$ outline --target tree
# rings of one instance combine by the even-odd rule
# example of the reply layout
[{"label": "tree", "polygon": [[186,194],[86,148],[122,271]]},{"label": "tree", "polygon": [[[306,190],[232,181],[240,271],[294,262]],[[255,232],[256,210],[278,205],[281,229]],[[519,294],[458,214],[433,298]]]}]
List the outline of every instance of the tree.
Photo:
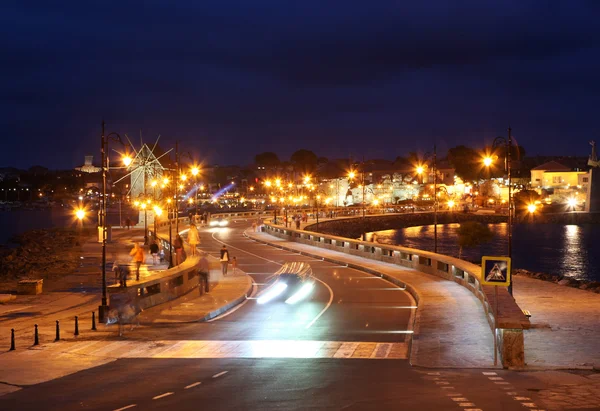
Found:
[{"label": "tree", "polygon": [[481,154],[480,154],[474,149],[462,145],[449,149],[448,154],[448,160],[455,170],[455,174],[464,181],[475,181],[479,179],[479,176],[483,166]]},{"label": "tree", "polygon": [[264,152],[255,156],[255,163],[259,166],[271,168],[280,165],[281,162],[276,154],[272,152]]},{"label": "tree", "polygon": [[293,153],[290,159],[291,163],[293,164],[296,171],[301,171],[307,173],[313,172],[316,168],[318,161],[317,155],[313,152],[305,149],[301,149]]},{"label": "tree", "polygon": [[490,241],[493,237],[493,233],[488,226],[475,221],[468,221],[461,223],[457,233],[458,236],[459,252],[458,258],[461,258],[463,248],[472,248]]},{"label": "tree", "polygon": [[533,204],[537,201],[542,197],[534,190],[522,190],[517,192],[512,195],[514,203],[515,211],[517,212],[520,210],[526,209],[529,204]]}]

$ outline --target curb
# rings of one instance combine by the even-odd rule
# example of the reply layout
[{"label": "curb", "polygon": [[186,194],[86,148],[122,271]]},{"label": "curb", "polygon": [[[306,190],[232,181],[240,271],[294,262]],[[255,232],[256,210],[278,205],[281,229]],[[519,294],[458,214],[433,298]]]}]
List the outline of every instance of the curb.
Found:
[{"label": "curb", "polygon": [[229,310],[238,305],[247,299],[248,292],[252,289],[252,281],[246,273],[248,285],[243,295],[225,305],[214,310],[210,312],[203,317],[197,320],[191,322],[205,322],[210,320],[224,313]]}]

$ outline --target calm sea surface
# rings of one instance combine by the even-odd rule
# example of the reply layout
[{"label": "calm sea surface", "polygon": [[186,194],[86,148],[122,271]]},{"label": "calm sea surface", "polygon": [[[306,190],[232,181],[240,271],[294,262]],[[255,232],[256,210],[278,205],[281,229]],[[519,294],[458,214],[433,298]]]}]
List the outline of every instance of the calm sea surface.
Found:
[{"label": "calm sea surface", "polygon": [[[600,281],[600,226],[594,225],[522,224],[513,226],[513,242],[512,247],[513,267],[525,269],[530,271],[569,276],[579,279]],[[432,225],[377,232],[377,241],[385,243],[432,251],[434,247],[434,229]],[[483,255],[507,255],[507,224],[489,224],[494,236],[491,242],[475,248],[463,250],[463,258],[472,261],[480,261]],[[438,252],[444,254],[458,257],[459,249],[456,241],[459,224],[450,224],[446,225],[438,225]]]},{"label": "calm sea surface", "polygon": [[[5,244],[9,242],[10,238],[14,236],[30,230],[60,227],[71,227],[76,228],[77,222],[75,218],[73,209],[66,207],[54,207],[54,208],[39,210],[24,210],[0,211],[0,244]],[[96,217],[95,213],[90,212],[90,216],[84,220],[84,226],[96,226]],[[108,220],[109,224],[117,225],[119,221],[119,215],[113,211],[108,213]]]}]

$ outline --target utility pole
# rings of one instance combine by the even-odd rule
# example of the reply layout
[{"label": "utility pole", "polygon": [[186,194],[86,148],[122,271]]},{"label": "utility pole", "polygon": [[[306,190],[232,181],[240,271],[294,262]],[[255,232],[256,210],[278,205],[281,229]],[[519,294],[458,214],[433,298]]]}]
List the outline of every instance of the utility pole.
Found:
[{"label": "utility pole", "polygon": [[175,210],[176,230],[176,234],[179,235],[179,222],[178,218],[179,214],[179,189],[180,171],[179,156],[178,145],[178,141],[176,141],[176,179],[174,180],[175,188]]},{"label": "utility pole", "polygon": [[102,231],[102,293],[101,304],[99,308],[99,317],[101,321],[105,321],[108,314],[108,308],[106,292],[106,242],[107,238],[106,225],[106,181],[107,161],[105,129],[105,123],[103,119],[102,123],[101,146],[102,179],[103,190],[99,221]]},{"label": "utility pole", "polygon": [[[512,233],[513,211],[513,207],[511,183],[511,158],[512,140],[511,129],[509,126],[508,130],[507,151],[506,157],[507,161],[508,187],[509,214],[508,217],[508,257],[512,259]],[[512,273],[509,273],[509,278],[511,278],[511,281],[508,287],[508,291],[511,297],[513,293],[512,280]],[[512,271],[512,264],[510,264],[511,269]]]},{"label": "utility pole", "polygon": [[437,212],[438,207],[437,184],[437,157],[436,146],[434,143],[433,162],[434,184],[434,252],[437,253]]}]

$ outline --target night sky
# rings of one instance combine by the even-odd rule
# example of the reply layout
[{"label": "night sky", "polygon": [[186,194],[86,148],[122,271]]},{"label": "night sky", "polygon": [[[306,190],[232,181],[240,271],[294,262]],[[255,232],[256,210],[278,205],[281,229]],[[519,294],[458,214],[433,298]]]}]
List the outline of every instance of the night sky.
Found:
[{"label": "night sky", "polygon": [[461,144],[480,148],[511,126],[516,139],[530,155],[589,155],[589,139],[600,141],[600,0],[407,1],[281,1],[51,1],[3,0],[0,9],[2,149],[0,153],[0,166],[66,168],[82,165],[84,154],[99,156],[101,119],[106,119],[107,130],[129,135],[139,144],[140,129],[146,142],[153,142],[160,133],[163,145],[170,148],[178,139],[183,151],[190,151],[209,164],[250,164],[257,153],[274,150],[283,161],[301,147],[330,158],[357,157],[394,159],[411,151],[430,152],[435,141],[440,152]]}]

